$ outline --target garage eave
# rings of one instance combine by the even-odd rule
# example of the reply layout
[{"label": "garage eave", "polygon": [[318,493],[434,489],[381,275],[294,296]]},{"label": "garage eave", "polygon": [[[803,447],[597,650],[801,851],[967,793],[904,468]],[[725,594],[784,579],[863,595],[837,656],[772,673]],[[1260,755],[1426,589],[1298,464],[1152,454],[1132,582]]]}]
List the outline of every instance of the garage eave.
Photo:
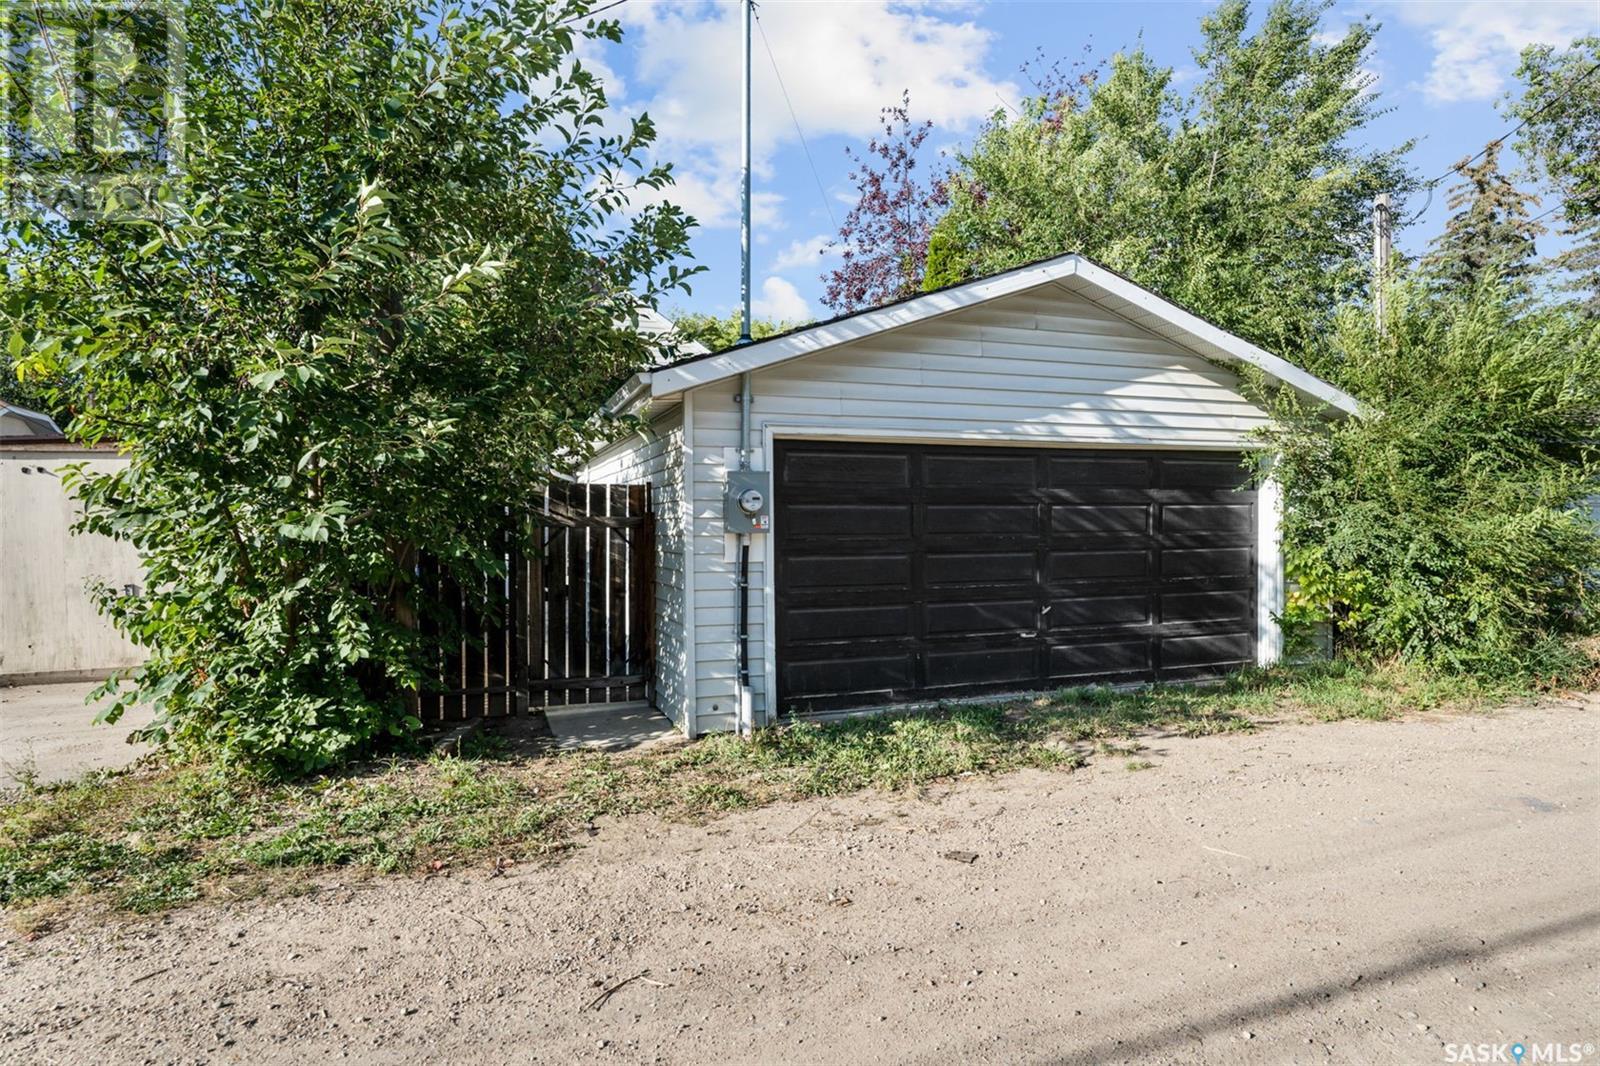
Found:
[{"label": "garage eave", "polygon": [[609,397],[602,408],[602,414],[611,417],[624,417],[636,414],[650,397],[653,373],[646,371],[635,374],[620,388]]},{"label": "garage eave", "polygon": [[1361,414],[1358,400],[1291,363],[1208,322],[1114,272],[1074,253],[837,318],[800,330],[658,368],[650,376],[649,395],[658,400],[675,397],[684,391],[769,367],[882,333],[934,319],[994,300],[1057,283],[1152,331],[1214,359],[1250,365],[1305,397],[1341,414]]}]

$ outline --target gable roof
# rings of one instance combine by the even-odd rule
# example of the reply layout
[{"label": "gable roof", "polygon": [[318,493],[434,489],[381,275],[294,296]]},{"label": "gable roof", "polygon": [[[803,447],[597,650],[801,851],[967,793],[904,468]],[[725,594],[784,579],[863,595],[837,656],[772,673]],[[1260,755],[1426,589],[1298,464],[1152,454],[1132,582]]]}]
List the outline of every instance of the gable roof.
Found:
[{"label": "gable roof", "polygon": [[[674,323],[663,314],[647,306],[639,306],[638,311],[638,328],[640,333],[652,341],[662,342],[671,339],[675,331]],[[677,351],[685,353],[692,359],[711,354],[710,349],[699,341],[679,341],[676,346]],[[665,347],[658,347],[652,365],[658,367],[671,365],[674,361]]]},{"label": "gable roof", "polygon": [[857,312],[719,352],[700,354],[636,376],[607,405],[612,412],[628,409],[647,398],[670,399],[686,390],[796,359],[891,330],[911,325],[1025,291],[1056,285],[1203,357],[1222,362],[1249,365],[1307,398],[1348,414],[1359,413],[1358,400],[1291,363],[1232,334],[1081,255],[1068,254]]},{"label": "gable roof", "polygon": [[0,397],[0,438],[8,441],[38,439],[57,441],[65,439],[55,421],[45,414],[12,404]]}]

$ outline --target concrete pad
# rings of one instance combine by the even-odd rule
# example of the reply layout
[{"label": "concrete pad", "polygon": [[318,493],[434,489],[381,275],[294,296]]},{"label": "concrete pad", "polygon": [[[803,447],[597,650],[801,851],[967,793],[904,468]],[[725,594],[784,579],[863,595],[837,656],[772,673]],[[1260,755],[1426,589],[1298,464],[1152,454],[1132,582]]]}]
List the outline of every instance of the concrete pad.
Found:
[{"label": "concrete pad", "polygon": [[644,704],[613,704],[594,707],[547,709],[545,713],[547,722],[558,748],[616,751],[658,746],[683,737],[670,721],[658,711]]},{"label": "concrete pad", "polygon": [[69,779],[90,770],[125,766],[151,750],[149,746],[126,743],[130,731],[150,723],[154,713],[147,707],[134,708],[114,725],[94,724],[98,708],[85,704],[86,697],[99,683],[72,683],[0,687],[0,788],[14,787],[27,779],[49,782]]}]

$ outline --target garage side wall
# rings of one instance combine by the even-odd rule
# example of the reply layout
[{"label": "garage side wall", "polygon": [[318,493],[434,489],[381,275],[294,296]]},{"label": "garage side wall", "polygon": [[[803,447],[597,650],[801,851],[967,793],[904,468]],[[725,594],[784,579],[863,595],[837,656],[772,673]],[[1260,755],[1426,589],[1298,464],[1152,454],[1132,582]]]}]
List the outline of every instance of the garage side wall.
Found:
[{"label": "garage side wall", "polygon": [[68,467],[82,463],[90,472],[114,472],[127,466],[128,459],[109,453],[64,445],[50,446],[0,443],[0,683],[105,678],[116,670],[143,662],[144,652],[123,637],[97,610],[88,590],[90,583],[141,586],[145,579],[139,556],[130,544],[98,535],[70,532],[82,509],[60,480]]},{"label": "garage side wall", "polygon": [[[1240,449],[1268,417],[1240,393],[1237,376],[1059,286],[1049,286],[781,364],[753,375],[752,445],[756,468],[767,469],[769,440],[787,437],[1044,445]],[[699,732],[735,728],[738,643],[735,537],[724,534],[721,515],[726,472],[738,458],[737,379],[702,386],[687,393],[691,405],[695,699]],[[753,537],[750,642],[753,704],[758,722],[774,720],[779,710],[768,699],[773,648],[769,626],[768,537]]]},{"label": "garage side wall", "polygon": [[682,407],[661,414],[643,431],[606,447],[578,472],[580,480],[612,484],[650,483],[655,517],[655,573],[656,705],[681,729],[689,729],[686,717],[690,696],[686,681],[692,671],[685,613],[685,579],[684,432]]}]

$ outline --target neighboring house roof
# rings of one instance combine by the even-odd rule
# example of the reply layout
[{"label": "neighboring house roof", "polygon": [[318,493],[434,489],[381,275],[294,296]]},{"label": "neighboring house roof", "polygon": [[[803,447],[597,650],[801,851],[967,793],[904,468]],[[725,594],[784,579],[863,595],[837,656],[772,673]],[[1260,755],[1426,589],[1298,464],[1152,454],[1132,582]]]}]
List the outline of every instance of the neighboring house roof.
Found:
[{"label": "neighboring house roof", "polygon": [[648,398],[666,399],[689,389],[754,371],[1032,289],[1056,284],[1141,327],[1213,361],[1249,365],[1305,397],[1347,414],[1359,413],[1358,400],[1291,363],[1232,334],[1081,255],[1068,254],[850,314],[728,349],[693,356],[636,376],[612,397],[606,408],[616,413],[631,410]]},{"label": "neighboring house roof", "polygon": [[48,415],[21,407],[0,399],[0,439],[10,440],[19,439],[35,439],[58,440],[65,438],[60,429]]},{"label": "neighboring house roof", "polygon": [[[645,336],[653,340],[672,341],[675,328],[674,323],[663,315],[649,307],[640,307],[639,312],[639,331]],[[698,358],[711,353],[704,344],[697,341],[680,341],[658,348],[652,366],[661,367],[687,360],[673,358],[673,350],[689,358]]]}]

